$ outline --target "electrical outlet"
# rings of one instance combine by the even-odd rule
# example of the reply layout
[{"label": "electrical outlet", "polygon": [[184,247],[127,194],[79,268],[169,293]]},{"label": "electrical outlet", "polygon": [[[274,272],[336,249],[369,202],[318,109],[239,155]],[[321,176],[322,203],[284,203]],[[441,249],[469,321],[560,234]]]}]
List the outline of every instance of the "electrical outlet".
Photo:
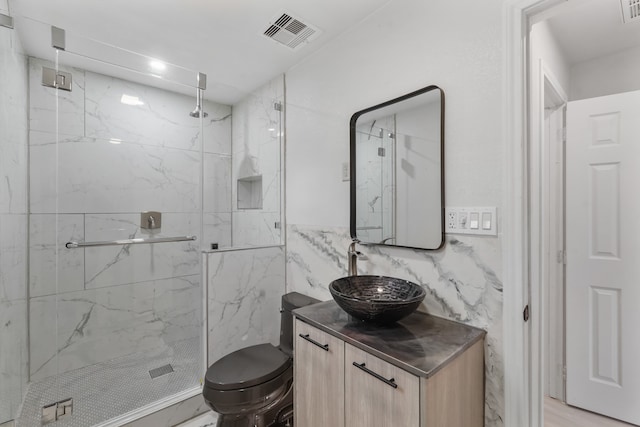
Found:
[{"label": "electrical outlet", "polygon": [[446,232],[456,234],[487,235],[497,236],[497,209],[494,207],[445,207]]},{"label": "electrical outlet", "polygon": [[457,212],[453,211],[447,211],[447,230],[455,230],[457,227]]}]

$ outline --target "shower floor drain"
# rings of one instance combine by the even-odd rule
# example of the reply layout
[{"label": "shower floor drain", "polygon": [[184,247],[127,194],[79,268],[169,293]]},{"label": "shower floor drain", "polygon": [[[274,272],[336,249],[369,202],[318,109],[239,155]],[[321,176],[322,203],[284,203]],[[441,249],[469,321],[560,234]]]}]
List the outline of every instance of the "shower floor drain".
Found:
[{"label": "shower floor drain", "polygon": [[174,372],[173,368],[171,364],[167,364],[160,367],[150,370],[149,373],[152,379]]}]

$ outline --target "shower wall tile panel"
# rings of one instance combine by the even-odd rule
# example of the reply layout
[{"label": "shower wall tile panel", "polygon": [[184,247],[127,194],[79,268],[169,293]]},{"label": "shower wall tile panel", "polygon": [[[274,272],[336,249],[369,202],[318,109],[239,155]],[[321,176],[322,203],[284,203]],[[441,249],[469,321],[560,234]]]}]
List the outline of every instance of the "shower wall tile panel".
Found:
[{"label": "shower wall tile panel", "polygon": [[[443,250],[429,251],[377,246],[360,246],[359,250],[369,258],[358,262],[358,273],[399,277],[419,284],[426,290],[427,296],[419,309],[435,315],[448,318],[482,328],[488,331],[485,343],[485,399],[485,417],[487,425],[500,425],[503,409],[502,309],[501,252],[499,240],[464,236],[466,238],[448,237]],[[287,227],[287,292],[296,291],[324,300],[332,299],[327,287],[332,281],[347,274],[347,249],[351,241],[348,228],[293,225]]]},{"label": "shower wall tile panel", "polygon": [[272,247],[212,252],[207,254],[208,317],[209,365],[225,355],[246,346],[269,342],[277,345],[279,341],[280,310],[280,299],[285,290],[284,247]]},{"label": "shower wall tile panel", "polygon": [[208,213],[226,213],[231,212],[231,189],[230,185],[231,179],[231,156],[206,153],[204,155],[205,166],[204,175],[204,211]]},{"label": "shower wall tile panel", "polygon": [[231,147],[232,115],[232,107],[205,100],[203,102],[204,110],[210,115],[204,119],[204,151],[207,153],[232,155]]},{"label": "shower wall tile panel", "polygon": [[0,181],[0,424],[13,419],[17,414],[28,379],[27,316],[27,222],[28,116],[28,63],[16,31],[11,29],[0,27],[0,100]]},{"label": "shower wall tile panel", "polygon": [[217,243],[219,248],[230,247],[231,245],[231,212],[227,213],[205,213],[203,216],[203,235],[204,235],[202,243],[204,248],[208,249],[212,243]]},{"label": "shower wall tile panel", "polygon": [[[72,74],[72,91],[59,91],[42,85],[42,67],[55,68],[55,63],[37,58],[29,57],[29,90],[30,112],[30,130],[42,131],[55,133],[57,128],[60,134],[79,136],[84,135],[85,119],[84,109],[85,105],[85,72],[80,69],[60,65],[59,70]],[[56,104],[58,111],[56,115]]]},{"label": "shower wall tile panel", "polygon": [[242,210],[234,212],[233,220],[233,236],[234,246],[280,245],[281,239],[281,229],[275,228],[275,223],[281,221],[281,216],[279,212],[266,212],[259,210]]},{"label": "shower wall tile panel", "polygon": [[64,294],[32,298],[30,314],[31,381],[37,381],[56,374],[58,368],[60,373],[138,352],[166,351],[168,343],[199,336],[201,325],[201,308],[202,292],[198,275],[71,292]]},{"label": "shower wall tile panel", "polygon": [[[233,223],[233,246],[251,246],[281,244],[281,230],[275,227],[275,222],[281,223],[282,198],[281,165],[283,121],[284,113],[275,109],[274,104],[279,102],[284,106],[284,81],[282,76],[274,79],[264,86],[233,106],[233,168],[232,191]],[[262,176],[262,209],[238,209],[237,201],[238,197],[237,179],[256,176]]]},{"label": "shower wall tile panel", "polygon": [[29,273],[30,297],[41,296],[80,290],[84,289],[84,249],[67,249],[64,244],[70,241],[84,241],[84,215],[76,214],[32,214],[30,218],[29,231],[30,240],[29,253]]},{"label": "shower wall tile panel", "polygon": [[[187,114],[195,108],[195,88],[193,96],[173,94],[168,99],[167,91],[95,73],[86,72],[86,132],[85,136],[98,139],[109,140],[113,138],[123,141],[152,146],[200,151],[200,121]],[[229,113],[225,111],[211,111],[205,121],[211,127],[220,123],[209,119],[218,112],[222,118]],[[138,101],[139,105],[129,105],[122,102],[123,96],[127,96]],[[216,147],[215,142],[210,146]]]},{"label": "shower wall tile panel", "polygon": [[27,297],[26,286],[26,263],[27,259],[26,242],[27,218],[25,214],[0,214],[0,301],[10,301],[23,300]]},{"label": "shower wall tile panel", "polygon": [[[33,145],[31,149],[31,208],[33,213],[50,213],[56,210],[56,181],[51,179],[58,172],[58,187],[57,196],[60,212],[68,213],[135,212],[154,210],[165,212],[193,212],[199,210],[200,152],[149,146],[132,143],[112,144],[107,140],[78,137],[71,137],[59,142],[56,155],[56,145],[51,143]],[[34,138],[39,141],[43,134],[33,134]],[[50,142],[55,140],[54,135],[50,134]],[[56,157],[60,163],[57,168]]]},{"label": "shower wall tile panel", "polygon": [[[199,241],[152,244],[96,247],[85,249],[84,285],[87,289],[178,277],[199,274],[200,270]],[[86,215],[85,226],[85,238],[89,241],[100,241],[133,238],[149,238],[191,235],[197,235],[200,226],[198,214],[163,213],[161,230],[145,230],[140,228],[140,214],[98,214]]]},{"label": "shower wall tile panel", "polygon": [[15,417],[25,391],[28,378],[27,365],[28,361],[27,344],[27,318],[26,311],[27,307],[26,299],[10,301],[0,301],[0,341],[1,345],[0,364],[0,420],[4,422]]}]

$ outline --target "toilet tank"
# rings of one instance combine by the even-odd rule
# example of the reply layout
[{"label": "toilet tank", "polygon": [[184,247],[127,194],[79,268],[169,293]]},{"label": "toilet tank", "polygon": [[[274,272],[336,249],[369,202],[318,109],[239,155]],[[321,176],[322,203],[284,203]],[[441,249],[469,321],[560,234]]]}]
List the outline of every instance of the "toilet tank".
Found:
[{"label": "toilet tank", "polygon": [[320,300],[295,292],[290,292],[282,296],[281,317],[280,342],[279,349],[290,356],[293,354],[293,316],[291,312],[292,310],[320,302]]}]

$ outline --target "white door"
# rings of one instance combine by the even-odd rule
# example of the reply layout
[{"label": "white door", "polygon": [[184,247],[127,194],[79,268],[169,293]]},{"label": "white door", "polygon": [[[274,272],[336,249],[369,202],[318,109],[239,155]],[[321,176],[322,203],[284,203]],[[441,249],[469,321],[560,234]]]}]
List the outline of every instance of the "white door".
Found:
[{"label": "white door", "polygon": [[570,102],[567,111],[566,180],[567,286],[567,322],[566,326],[567,360],[567,403],[595,412],[640,425],[640,91],[628,93]]}]

